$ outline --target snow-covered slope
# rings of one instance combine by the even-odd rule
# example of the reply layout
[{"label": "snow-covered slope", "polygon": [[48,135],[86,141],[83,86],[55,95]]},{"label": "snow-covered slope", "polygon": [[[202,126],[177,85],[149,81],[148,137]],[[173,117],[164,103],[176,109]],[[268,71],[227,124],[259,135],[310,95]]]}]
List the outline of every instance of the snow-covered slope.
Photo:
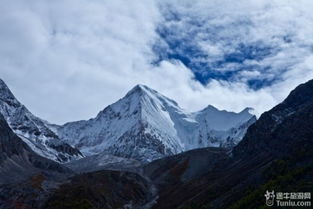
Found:
[{"label": "snow-covered slope", "polygon": [[210,105],[208,107],[201,111],[194,113],[194,116],[199,125],[197,138],[199,139],[198,144],[194,148],[205,147],[213,146],[214,147],[232,147],[239,143],[239,142],[243,137],[246,132],[247,128],[256,121],[256,117],[251,114],[253,110],[250,108],[246,108],[238,113],[224,111],[221,111]]},{"label": "snow-covered slope", "polygon": [[203,110],[198,112],[192,113],[187,112],[180,108],[176,102],[143,85],[136,85],[126,96],[115,103],[107,107],[94,118],[86,121],[71,122],[59,127],[57,131],[60,138],[64,140],[68,143],[79,148],[86,155],[92,155],[104,152],[105,153],[123,157],[136,159],[142,161],[149,161],[169,155],[176,154],[191,149],[210,146],[232,146],[240,141],[249,125],[255,121],[255,116],[249,113],[248,108],[239,113],[220,111],[212,106],[209,106]]},{"label": "snow-covered slope", "polygon": [[73,159],[78,159],[82,157],[82,155],[79,150],[60,140],[58,136],[49,128],[49,124],[45,121],[35,116],[23,105],[17,100],[4,82],[0,78],[0,112],[4,117],[7,122],[14,132],[34,151],[38,154],[44,157],[60,162],[67,162]]}]

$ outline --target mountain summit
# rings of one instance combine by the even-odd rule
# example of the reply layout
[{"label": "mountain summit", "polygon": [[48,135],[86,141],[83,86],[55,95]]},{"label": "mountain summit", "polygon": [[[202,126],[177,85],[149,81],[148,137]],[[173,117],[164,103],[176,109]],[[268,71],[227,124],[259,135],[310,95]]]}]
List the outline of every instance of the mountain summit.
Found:
[{"label": "mountain summit", "polygon": [[179,107],[176,102],[162,95],[156,91],[144,85],[136,85],[124,97],[100,112],[96,117],[86,121],[80,121],[68,123],[58,128],[57,132],[60,137],[68,143],[79,148],[86,155],[92,155],[104,152],[122,157],[131,158],[143,161],[150,161],[165,156],[179,153],[191,149],[210,146],[220,147],[232,147],[240,141],[246,130],[256,119],[247,109],[239,113],[222,111],[210,106],[201,111],[192,113],[186,111]]}]

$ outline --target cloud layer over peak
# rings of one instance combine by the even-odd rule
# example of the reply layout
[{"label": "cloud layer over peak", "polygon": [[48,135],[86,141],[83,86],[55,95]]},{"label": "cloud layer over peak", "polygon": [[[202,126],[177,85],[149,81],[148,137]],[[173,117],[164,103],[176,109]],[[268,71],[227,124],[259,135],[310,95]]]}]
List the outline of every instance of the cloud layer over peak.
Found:
[{"label": "cloud layer over peak", "polygon": [[98,111],[121,97],[136,84],[141,83],[157,90],[178,102],[182,107],[192,110],[198,110],[211,104],[221,109],[239,111],[248,106],[254,107],[259,114],[278,103],[297,85],[313,77],[313,16],[312,12],[313,4],[310,0],[291,1],[281,0],[234,1],[226,0],[167,1],[157,0],[112,1],[92,0],[68,0],[42,1],[4,0],[0,12],[0,77],[7,82],[17,97],[32,111],[39,116],[52,122],[61,123],[73,120],[86,119],[96,115]]}]

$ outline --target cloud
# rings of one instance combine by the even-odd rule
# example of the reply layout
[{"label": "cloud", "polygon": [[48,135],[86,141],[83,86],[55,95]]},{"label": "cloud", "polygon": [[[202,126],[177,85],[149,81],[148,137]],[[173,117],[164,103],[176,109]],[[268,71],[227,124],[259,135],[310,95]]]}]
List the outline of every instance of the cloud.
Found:
[{"label": "cloud", "polygon": [[[204,82],[211,79],[215,79],[239,81],[243,79],[241,71],[259,72],[261,76],[253,77],[249,76],[244,79],[249,86],[256,89],[272,84],[283,78],[285,73],[312,54],[313,40],[311,35],[313,31],[313,16],[310,11],[313,7],[312,1],[302,0],[298,2],[281,0],[261,0],[257,1],[239,0],[235,2],[228,0],[210,0],[182,1],[172,0],[160,5],[161,11],[165,18],[164,23],[158,26],[158,31],[161,37],[158,43],[163,41],[162,48],[157,48],[156,52],[163,58],[174,58],[179,59],[192,69],[195,73],[200,74]],[[254,86],[252,81],[258,80],[262,85]]]},{"label": "cloud", "polygon": [[1,76],[12,88],[18,98],[37,114],[46,119],[58,122],[64,122],[68,120],[87,118],[94,115],[106,105],[119,98],[126,89],[138,82],[141,72],[149,68],[146,60],[151,54],[149,44],[155,37],[154,26],[159,18],[159,13],[153,1],[146,1],[143,5],[142,1],[134,1],[130,4],[126,4],[125,1],[116,1],[112,2],[96,0],[88,1],[84,0],[28,1],[12,1],[6,0],[1,8],[0,25],[1,23],[0,38],[1,45],[0,54],[0,60],[3,65],[0,70]]},{"label": "cloud", "polygon": [[[70,0],[40,1],[4,0],[0,9],[0,77],[6,81],[17,97],[33,112],[39,116],[52,122],[60,123],[93,117],[106,106],[121,98],[131,88],[138,83],[145,84],[176,100],[183,107],[190,110],[198,110],[210,104],[222,109],[239,111],[248,106],[256,108],[259,114],[281,101],[296,85],[313,77],[312,68],[313,19],[311,11],[313,7],[310,0],[290,1],[272,1],[266,0],[248,1],[206,0],[188,1],[136,0],[132,1]],[[152,62],[166,50],[182,55],[189,49],[190,60],[196,67],[200,62],[217,68],[213,71],[234,73],[227,79],[221,79],[217,76],[212,78],[207,84],[203,85],[195,77],[193,66],[187,66],[179,59],[168,59],[163,55],[157,65]],[[256,53],[253,59],[245,59],[240,62],[224,62],[218,66],[214,64],[229,55],[229,59],[241,58],[240,43],[244,43],[246,47],[252,46],[250,53]],[[256,89],[250,88],[248,80],[274,79],[274,82]],[[206,67],[198,65],[199,72],[210,76]],[[167,41],[159,33],[162,28],[167,30]],[[177,49],[170,47],[168,41],[176,42]],[[155,54],[155,46],[159,50],[160,54]]]}]

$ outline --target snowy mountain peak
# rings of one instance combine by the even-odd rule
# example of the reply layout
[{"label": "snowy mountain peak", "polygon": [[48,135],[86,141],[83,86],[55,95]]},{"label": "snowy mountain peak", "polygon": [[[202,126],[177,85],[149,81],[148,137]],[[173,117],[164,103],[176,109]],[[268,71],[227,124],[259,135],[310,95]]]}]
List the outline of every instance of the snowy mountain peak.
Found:
[{"label": "snowy mountain peak", "polygon": [[206,108],[200,111],[195,113],[195,116],[197,120],[201,120],[211,128],[215,130],[221,131],[225,131],[231,129],[232,127],[236,127],[240,124],[244,122],[249,118],[253,117],[254,115],[249,112],[254,109],[250,108],[246,108],[240,112],[239,113],[231,112],[224,110],[219,110],[213,106],[209,104]]},{"label": "snowy mountain peak", "polygon": [[202,110],[203,111],[219,111],[217,108],[212,105],[208,105],[207,107]]},{"label": "snowy mountain peak", "polygon": [[125,99],[132,97],[135,97],[135,99],[139,99],[139,101],[143,102],[143,98],[147,98],[151,99],[151,101],[158,101],[164,104],[167,103],[168,105],[172,105],[177,106],[179,105],[174,101],[166,97],[155,90],[148,87],[148,86],[140,84],[138,84],[129,91],[124,98],[121,99],[122,101],[125,97]]},{"label": "snowy mountain peak", "polygon": [[153,91],[155,90],[151,89],[145,85],[141,84],[138,84],[132,88],[129,92],[134,92],[149,91]]},{"label": "snowy mountain peak", "polygon": [[241,111],[240,114],[247,114],[254,115],[255,109],[250,107],[247,107]]},{"label": "snowy mountain peak", "polygon": [[238,113],[221,111],[212,106],[209,106],[203,110],[195,113],[187,112],[179,107],[177,103],[154,90],[144,85],[136,85],[122,98],[116,102],[102,110],[96,117],[86,121],[81,121],[68,123],[58,129],[59,136],[73,146],[79,147],[86,156],[91,155],[98,154],[103,152],[121,157],[132,158],[142,161],[150,161],[165,156],[196,148],[211,146],[232,146],[240,140],[248,127],[254,120],[250,120],[253,116],[245,111]]},{"label": "snowy mountain peak", "polygon": [[4,82],[0,79],[0,111],[4,116],[10,126],[34,151],[43,156],[60,162],[64,162],[83,157],[78,148],[87,156],[104,153],[127,158],[131,158],[145,162],[166,156],[197,148],[212,146],[232,147],[241,140],[246,130],[255,120],[249,107],[238,113],[222,111],[210,105],[201,111],[192,113],[184,110],[174,101],[154,90],[144,85],[137,85],[133,88],[121,99],[102,110],[95,118],[74,122],[67,123],[62,126],[53,125],[35,116],[17,100]]},{"label": "snowy mountain peak", "polygon": [[200,111],[201,112],[223,112],[233,114],[231,113],[235,114],[239,114],[242,115],[246,114],[249,115],[253,115],[254,109],[250,107],[247,107],[242,110],[243,111],[238,112],[238,113],[225,110],[220,110],[217,108],[211,105],[208,105],[207,107]]},{"label": "snowy mountain peak", "polygon": [[151,94],[157,94],[157,92],[155,90],[151,89],[148,87],[144,85],[140,84],[139,84],[135,86],[126,94],[125,98],[126,97],[137,96],[139,97]]},{"label": "snowy mountain peak", "polygon": [[176,102],[162,95],[156,91],[144,85],[137,85],[129,91],[124,97],[120,99],[116,102],[108,106],[97,115],[96,119],[100,120],[99,119],[103,117],[107,117],[109,114],[112,117],[131,117],[135,120],[139,120],[143,121],[147,115],[160,115],[157,113],[163,112],[166,108],[171,107],[181,111],[180,108]]}]

